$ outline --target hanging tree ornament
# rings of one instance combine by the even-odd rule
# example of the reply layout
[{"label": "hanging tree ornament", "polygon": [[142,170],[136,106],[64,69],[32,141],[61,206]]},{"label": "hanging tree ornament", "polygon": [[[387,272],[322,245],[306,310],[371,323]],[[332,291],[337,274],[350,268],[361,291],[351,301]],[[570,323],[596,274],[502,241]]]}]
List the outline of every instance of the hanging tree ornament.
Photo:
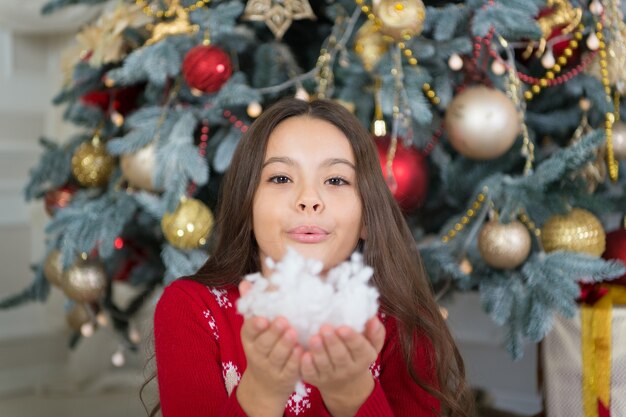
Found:
[{"label": "hanging tree ornament", "polygon": [[[522,55],[524,59],[528,59],[536,48],[535,56],[539,58],[543,56],[549,41],[558,37],[565,37],[572,32],[582,20],[582,9],[573,7],[570,1],[566,0],[547,0],[546,8],[541,10],[537,19],[537,23],[542,33],[541,39],[537,42],[531,41]],[[552,49],[556,55],[562,55],[570,45],[568,38],[553,44]]]},{"label": "hanging tree ornament", "polygon": [[316,17],[308,1],[309,0],[248,0],[243,15],[243,20],[256,21],[263,21],[272,32],[277,40],[280,40],[291,25],[293,20],[300,20],[305,19],[316,20]]},{"label": "hanging tree ornament", "polygon": [[202,92],[207,93],[213,93],[219,90],[228,80],[232,74],[232,65],[228,54],[218,47],[210,45],[201,45],[193,48],[187,52],[183,61],[182,68],[183,75],[187,83],[191,88],[194,95],[200,96]]},{"label": "hanging tree ornament", "polygon": [[75,303],[71,310],[67,313],[66,318],[67,323],[70,328],[75,331],[82,333],[82,329],[85,324],[91,323],[91,316],[87,310],[84,304],[80,303]]},{"label": "hanging tree ornament", "polygon": [[180,0],[172,0],[169,10],[171,10],[171,15],[175,16],[174,20],[158,23],[151,28],[152,32],[151,37],[147,40],[145,45],[152,45],[170,36],[189,35],[195,33],[199,30],[199,25],[193,24],[190,23],[188,12],[184,7],[180,5]]},{"label": "hanging tree ornament", "polygon": [[153,192],[163,191],[155,187],[154,182],[156,159],[155,143],[151,143],[133,154],[124,154],[120,156],[120,168],[124,177],[128,180],[130,186],[141,189]]},{"label": "hanging tree ornament", "polygon": [[183,249],[193,249],[205,244],[207,237],[213,228],[214,218],[210,209],[200,201],[196,199],[182,199],[177,209],[172,213],[166,213],[163,217],[161,223],[161,227],[165,236],[169,243],[178,248]]},{"label": "hanging tree ornament", "polygon": [[56,189],[50,190],[45,193],[44,198],[44,206],[46,211],[49,216],[53,216],[55,212],[61,209],[66,207],[71,201],[73,197],[77,190],[77,187],[70,185],[66,185]]},{"label": "hanging tree ornament", "polygon": [[63,273],[63,268],[61,260],[61,255],[60,251],[55,249],[49,253],[44,262],[43,272],[44,276],[52,286],[61,287],[61,280]]},{"label": "hanging tree ornament", "polygon": [[382,33],[393,38],[394,41],[401,42],[409,39],[421,33],[423,28],[426,10],[422,0],[373,0],[373,12],[380,23]]},{"label": "hanging tree ornament", "polygon": [[388,43],[384,40],[383,36],[375,22],[367,20],[358,30],[355,37],[354,48],[355,51],[363,63],[364,68],[368,71],[372,70],[380,60],[383,55],[388,51]]},{"label": "hanging tree ornament", "polygon": [[605,251],[605,233],[601,223],[592,213],[584,209],[577,208],[573,208],[567,215],[554,215],[547,220],[542,229],[541,238],[545,252],[560,250],[586,253],[595,256],[599,256]]},{"label": "hanging tree ornament", "polygon": [[72,157],[71,163],[72,165],[72,171],[75,177],[81,185],[91,187],[97,187],[106,185],[114,168],[115,160],[111,155],[107,153],[105,145],[101,142],[98,129],[91,141],[84,142],[77,148]]},{"label": "hanging tree ornament", "polygon": [[90,259],[85,255],[79,259],[69,268],[63,274],[61,280],[61,287],[68,298],[80,302],[96,302],[104,293],[108,280],[107,275],[102,262],[96,259]]},{"label": "hanging tree ornament", "polygon": [[480,160],[494,159],[502,155],[510,149],[520,131],[520,119],[515,104],[500,90],[480,86],[468,88],[454,97],[445,113],[445,125],[451,145],[461,154],[468,158]]},{"label": "hanging tree ornament", "polygon": [[613,126],[613,134],[612,138],[613,140],[613,145],[614,155],[616,159],[622,160],[626,160],[626,123],[617,120]]},{"label": "hanging tree ornament", "polygon": [[[409,212],[414,210],[420,206],[426,197],[428,186],[428,171],[426,158],[418,150],[413,147],[405,147],[402,142],[402,139],[398,138],[394,149],[394,142],[390,140],[389,136],[381,138],[376,138],[375,141],[383,174],[388,180],[387,182],[394,198],[405,212]],[[391,166],[391,173],[387,170]],[[392,181],[389,181],[390,175],[391,174]]]},{"label": "hanging tree ornament", "polygon": [[513,221],[507,224],[502,224],[496,219],[484,223],[478,236],[478,246],[481,256],[487,265],[497,269],[512,269],[517,267],[523,263],[527,258],[531,249],[531,237],[526,227],[520,221]]}]

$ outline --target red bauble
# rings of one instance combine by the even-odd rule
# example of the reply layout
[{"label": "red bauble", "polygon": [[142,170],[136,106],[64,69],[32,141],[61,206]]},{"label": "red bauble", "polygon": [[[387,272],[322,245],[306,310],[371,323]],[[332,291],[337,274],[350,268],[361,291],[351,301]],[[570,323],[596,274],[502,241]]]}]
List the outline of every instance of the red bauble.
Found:
[{"label": "red bauble", "polygon": [[[619,229],[606,234],[606,249],[602,256],[606,259],[611,259],[620,260],[626,264],[626,229]],[[617,284],[626,286],[626,274],[618,278],[606,282],[610,284]]]},{"label": "red bauble", "polygon": [[138,96],[143,88],[143,85],[134,85],[126,87],[99,91],[99,90],[89,92],[82,96],[80,99],[84,104],[97,107],[107,115],[110,111],[115,111],[125,116],[126,115],[136,108]]},{"label": "red bauble", "polygon": [[107,91],[93,91],[88,93],[87,93],[81,97],[81,100],[84,104],[100,108],[104,112],[108,112],[109,105],[111,98],[111,94]]},{"label": "red bauble", "polygon": [[182,72],[187,83],[192,89],[198,90],[207,93],[212,93],[218,91],[229,78],[232,74],[232,66],[228,54],[219,48],[214,46],[202,46],[193,47],[185,56],[182,67]]},{"label": "red bauble", "polygon": [[414,210],[420,206],[426,197],[428,185],[428,171],[426,158],[416,149],[412,147],[405,147],[402,142],[402,138],[398,138],[396,152],[392,163],[393,181],[389,180],[387,174],[387,154],[391,139],[387,136],[375,139],[382,171],[387,182],[394,197],[404,212],[409,212]]},{"label": "red bauble", "polygon": [[63,208],[67,206],[70,202],[77,189],[75,186],[63,186],[63,187],[46,192],[44,196],[44,204],[46,212],[51,216],[58,210]]}]

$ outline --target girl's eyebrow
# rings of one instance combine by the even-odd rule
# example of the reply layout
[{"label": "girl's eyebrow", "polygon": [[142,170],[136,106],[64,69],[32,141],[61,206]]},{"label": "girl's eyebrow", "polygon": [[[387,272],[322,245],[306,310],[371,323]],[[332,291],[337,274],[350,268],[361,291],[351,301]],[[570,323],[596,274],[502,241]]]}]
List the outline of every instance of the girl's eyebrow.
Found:
[{"label": "girl's eyebrow", "polygon": [[[263,168],[272,163],[283,163],[292,166],[299,165],[294,160],[288,157],[272,157],[265,161],[262,167]],[[339,164],[345,164],[355,170],[354,164],[347,160],[342,158],[328,158],[319,165],[324,167]]]}]

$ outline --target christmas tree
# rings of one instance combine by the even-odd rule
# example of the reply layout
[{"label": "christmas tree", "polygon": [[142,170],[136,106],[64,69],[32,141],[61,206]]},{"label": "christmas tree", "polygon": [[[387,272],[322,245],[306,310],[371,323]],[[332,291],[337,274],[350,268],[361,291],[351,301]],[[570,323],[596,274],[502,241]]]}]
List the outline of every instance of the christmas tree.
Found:
[{"label": "christmas tree", "polygon": [[[379,151],[382,170],[415,235],[438,298],[460,291],[479,291],[485,312],[507,329],[507,347],[513,357],[520,357],[523,340],[539,341],[549,332],[554,314],[573,315],[581,286],[624,275],[624,232],[618,225],[624,203],[623,161],[626,157],[626,126],[620,96],[625,93],[626,29],[619,1],[514,0],[500,1],[345,0],[324,2],[304,0],[219,0],[139,0],[117,2],[77,35],[78,47],[68,55],[69,73],[54,103],[66,106],[64,119],[81,127],[82,134],[59,141],[41,138],[45,152],[24,191],[28,200],[42,199],[51,217],[47,229],[47,254],[34,269],[35,280],[21,293],[3,298],[0,307],[9,308],[30,301],[44,301],[55,286],[69,298],[67,317],[75,332],[73,344],[108,318],[130,350],[139,342],[128,329],[134,315],[157,287],[195,272],[210,255],[211,232],[219,185],[237,143],[262,110],[284,96],[338,100],[370,128]],[[122,280],[138,288],[137,296],[123,309],[112,299],[112,289]],[[103,0],[52,0],[43,10],[45,14],[77,3],[94,4]]]}]

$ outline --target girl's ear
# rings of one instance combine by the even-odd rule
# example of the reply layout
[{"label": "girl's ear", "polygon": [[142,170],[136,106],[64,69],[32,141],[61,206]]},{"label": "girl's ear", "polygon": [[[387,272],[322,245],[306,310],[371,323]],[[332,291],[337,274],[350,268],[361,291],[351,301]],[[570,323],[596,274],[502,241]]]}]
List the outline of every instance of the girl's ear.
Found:
[{"label": "girl's ear", "polygon": [[367,229],[365,225],[363,224],[361,227],[360,235],[360,239],[365,240],[367,239]]}]

